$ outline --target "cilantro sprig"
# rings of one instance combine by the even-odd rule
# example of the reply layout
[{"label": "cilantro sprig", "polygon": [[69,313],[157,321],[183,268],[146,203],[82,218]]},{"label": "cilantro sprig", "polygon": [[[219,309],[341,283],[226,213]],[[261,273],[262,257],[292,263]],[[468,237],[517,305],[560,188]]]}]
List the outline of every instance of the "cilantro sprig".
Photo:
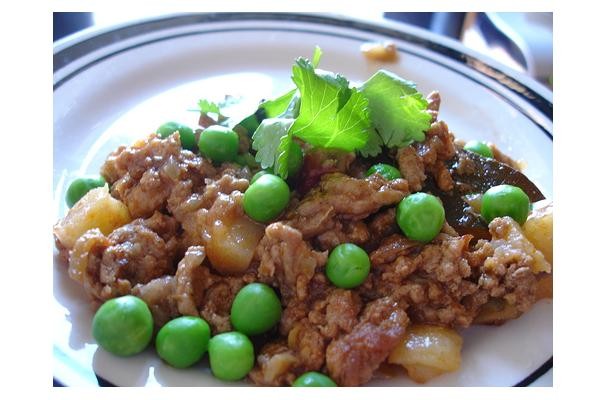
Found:
[{"label": "cilantro sprig", "polygon": [[418,92],[414,83],[401,78],[389,71],[379,70],[361,86],[361,90],[369,102],[369,110],[372,122],[384,145],[388,147],[404,147],[409,145],[414,141],[423,141],[425,137],[424,133],[429,127],[431,115],[426,111],[428,104],[425,98]]},{"label": "cilantro sprig", "polygon": [[300,93],[301,99],[299,114],[289,130],[289,134],[300,138],[311,145],[327,148],[336,148],[348,151],[353,151],[361,148],[366,144],[371,123],[367,111],[368,100],[355,88],[349,88],[347,80],[339,75],[325,74],[319,74],[308,60],[300,58],[296,62],[293,68],[293,79]]},{"label": "cilantro sprig", "polygon": [[[322,53],[317,46],[311,61],[299,57],[293,65],[292,79],[296,87],[278,98],[263,101],[255,112],[241,119],[237,124],[252,132],[252,147],[256,152],[255,159],[264,169],[272,168],[274,172],[284,178],[288,176],[289,156],[296,137],[312,146],[359,152],[363,157],[375,156],[382,152],[382,148],[405,147],[416,141],[423,141],[430,125],[431,117],[427,110],[428,103],[413,83],[385,70],[380,70],[360,86],[355,88],[343,75],[317,69]],[[213,113],[222,118],[221,108],[202,100],[199,104],[201,111]]]}]

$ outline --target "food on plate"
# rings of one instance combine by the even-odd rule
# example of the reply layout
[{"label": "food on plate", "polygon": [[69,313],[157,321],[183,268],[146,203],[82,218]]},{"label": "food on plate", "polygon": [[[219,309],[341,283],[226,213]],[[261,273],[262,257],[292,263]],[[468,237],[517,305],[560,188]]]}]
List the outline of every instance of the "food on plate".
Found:
[{"label": "food on plate", "polygon": [[196,141],[195,134],[191,128],[178,122],[171,121],[165,123],[158,127],[156,131],[160,136],[160,137],[165,138],[176,132],[179,132],[180,141],[183,148],[189,150],[194,151],[196,147]]},{"label": "food on plate", "polygon": [[383,163],[379,163],[370,167],[367,171],[366,176],[369,176],[375,173],[379,174],[387,180],[392,180],[397,179],[402,177],[399,170],[393,166]]},{"label": "food on plate", "polygon": [[395,44],[392,42],[386,41],[388,42],[373,42],[365,43],[361,45],[360,50],[368,60],[372,61],[387,62],[396,62],[398,59],[398,52]]},{"label": "food on plate", "polygon": [[516,220],[520,226],[524,224],[528,216],[530,207],[530,202],[529,198],[521,188],[515,186],[503,184],[503,185],[493,186],[484,193],[481,200],[481,215],[487,222],[491,222],[494,218],[508,216]]},{"label": "food on plate", "polygon": [[214,376],[222,380],[231,381],[239,380],[245,377],[251,370],[254,364],[254,351],[253,344],[247,336],[239,332],[227,332],[214,335],[209,343],[209,359],[211,370]]},{"label": "food on plate", "polygon": [[467,150],[488,158],[493,158],[493,151],[489,145],[481,141],[476,140],[472,140],[465,143],[463,149]]},{"label": "food on plate", "polygon": [[305,373],[300,376],[293,382],[292,386],[297,387],[333,387],[337,386],[334,381],[325,375],[314,371],[310,371]]},{"label": "food on plate", "polygon": [[[175,368],[194,368],[207,351],[212,374],[223,381],[242,380],[265,386],[358,386],[370,382],[388,362],[402,366],[411,379],[422,383],[442,374],[457,371],[461,363],[462,330],[473,324],[501,325],[529,310],[538,300],[551,297],[552,257],[552,205],[512,160],[490,145],[463,145],[439,117],[440,95],[435,91],[424,97],[413,83],[382,69],[356,87],[343,76],[317,68],[322,54],[317,48],[311,60],[297,58],[291,72],[295,88],[241,116],[231,106],[233,98],[217,103],[204,99],[199,101],[200,117],[195,128],[171,121],[129,146],[121,146],[110,153],[99,170],[107,185],[88,190],[53,228],[57,247],[68,266],[69,276],[80,283],[98,310],[94,320],[95,338],[102,347],[118,355],[136,354],[153,342],[160,358]],[[125,322],[115,323],[118,315],[127,315]]]},{"label": "food on plate", "polygon": [[199,361],[207,351],[211,333],[209,325],[201,318],[193,316],[181,316],[170,321],[163,326],[158,332],[156,336],[155,345],[158,355],[170,365],[176,368],[187,368]]},{"label": "food on plate", "polygon": [[256,335],[267,332],[279,322],[282,310],[280,300],[272,288],[266,284],[260,283],[251,283],[239,290],[233,301],[230,312],[231,322],[235,330],[250,335]]},{"label": "food on plate", "polygon": [[367,253],[360,247],[352,243],[342,243],[331,250],[326,263],[325,271],[328,279],[337,287],[348,289],[354,288],[361,285],[368,276],[371,264]]},{"label": "food on plate", "polygon": [[455,330],[441,326],[420,324],[410,326],[404,339],[390,354],[388,358],[389,363],[398,364],[405,368],[409,376],[416,382],[423,383],[441,374],[456,371],[461,363],[461,351],[463,343],[463,339]]},{"label": "food on plate", "polygon": [[98,187],[102,187],[106,184],[105,180],[101,177],[85,177],[81,178],[78,178],[71,182],[67,190],[65,199],[68,206],[71,207],[87,193],[91,190]]},{"label": "food on plate", "polygon": [[92,229],[99,229],[101,233],[107,235],[113,232],[117,228],[131,221],[128,207],[119,200],[111,196],[108,187],[104,186],[90,190],[70,209],[65,217],[55,225],[53,232],[60,246],[64,246],[68,249],[72,249],[79,238],[88,231]]},{"label": "food on plate", "polygon": [[200,134],[198,145],[201,155],[206,157],[215,162],[233,161],[236,157],[238,153],[239,141],[238,135],[232,130],[223,126],[215,125],[207,128]]},{"label": "food on plate", "polygon": [[290,189],[288,185],[284,180],[277,176],[272,174],[264,174],[263,176],[259,176],[245,191],[243,202],[245,213],[252,219],[259,222],[267,222],[272,220],[282,213],[282,212],[288,204],[290,199]]},{"label": "food on plate", "polygon": [[398,205],[396,211],[396,220],[403,233],[410,239],[421,242],[428,242],[435,238],[443,227],[445,220],[445,212],[441,201],[435,196],[423,192],[419,192],[406,196]]},{"label": "food on plate", "polygon": [[552,264],[553,248],[553,218],[552,203],[548,201],[541,201],[535,204],[524,225],[522,226],[524,235],[543,255],[550,264]]},{"label": "food on plate", "polygon": [[152,339],[153,331],[153,317],[146,303],[137,297],[131,295],[127,295],[106,301],[96,312],[92,324],[92,334],[99,345],[109,352],[119,356],[128,356],[136,354],[146,348]]}]

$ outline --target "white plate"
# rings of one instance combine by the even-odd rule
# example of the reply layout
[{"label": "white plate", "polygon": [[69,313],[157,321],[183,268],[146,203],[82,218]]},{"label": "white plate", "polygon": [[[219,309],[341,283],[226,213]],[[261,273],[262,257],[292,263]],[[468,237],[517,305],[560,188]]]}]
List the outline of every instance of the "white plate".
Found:
[{"label": "white plate", "polygon": [[[299,56],[311,56],[316,44],[324,51],[321,68],[341,73],[353,81],[363,81],[381,66],[417,83],[423,93],[438,89],[443,99],[440,116],[460,138],[490,140],[514,158],[524,160],[527,166],[526,173],[548,198],[552,198],[552,94],[531,80],[468,51],[459,44],[423,31],[394,24],[373,24],[331,16],[258,13],[191,14],[152,19],[101,31],[88,31],[55,44],[54,51],[54,201],[57,219],[65,214],[64,194],[67,184],[77,176],[96,173],[109,152],[121,144],[127,144],[151,132],[164,121],[178,119],[194,126],[198,115],[190,111],[200,98],[222,98],[225,93],[247,96],[253,101],[279,94],[291,87],[290,70],[293,60]],[[53,373],[57,382],[70,386],[108,384],[123,386],[222,386],[227,384],[213,378],[205,364],[188,370],[175,370],[162,363],[151,350],[130,358],[117,358],[98,348],[90,334],[92,311],[82,288],[67,277],[66,266],[54,259],[53,331],[54,354]],[[435,386],[500,386],[529,385],[552,368],[552,303],[542,300],[523,316],[500,327],[473,327],[464,331],[463,365],[458,372],[442,376],[428,383]],[[381,65],[367,61],[358,50],[362,42],[387,39],[396,42],[400,55],[398,63]],[[405,377],[371,382],[372,385],[409,386],[416,384]],[[551,386],[551,378],[542,381]]]}]

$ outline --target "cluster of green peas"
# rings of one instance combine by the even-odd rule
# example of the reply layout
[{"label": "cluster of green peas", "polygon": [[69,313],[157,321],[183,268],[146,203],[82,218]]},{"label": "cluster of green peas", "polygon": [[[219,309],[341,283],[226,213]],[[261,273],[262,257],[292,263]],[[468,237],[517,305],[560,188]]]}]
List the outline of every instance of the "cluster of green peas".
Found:
[{"label": "cluster of green peas", "polygon": [[[208,352],[211,371],[219,379],[232,381],[244,378],[254,366],[254,348],[249,336],[268,332],[280,321],[282,310],[280,300],[272,288],[262,283],[251,283],[242,288],[235,297],[231,308],[230,319],[235,331],[218,334],[212,337],[208,323],[200,317],[184,316],[169,321],[157,333],[155,343],[157,354],[170,365],[177,368],[186,368],[195,364]],[[143,351],[151,342],[153,334],[153,317],[146,303],[135,296],[128,295],[107,301],[97,311],[93,320],[93,336],[101,347],[116,355],[129,356]],[[445,212],[439,198],[426,193],[420,192],[406,196],[397,207],[396,220],[403,233],[410,239],[426,243],[432,240],[441,230],[445,220]],[[267,222],[276,218],[288,204],[291,190],[283,179],[266,171],[260,171],[253,178],[244,196],[243,207],[248,216],[259,222]],[[326,277],[337,287],[350,289],[361,285],[369,274],[371,263],[365,250],[351,242],[337,245],[330,253],[325,268]],[[499,185],[488,190],[482,197],[481,214],[488,223],[495,217],[508,215],[521,224],[525,222],[529,209],[529,198],[520,188],[508,185]],[[238,135],[230,129],[220,126],[213,126],[204,130],[197,145],[201,153],[215,162],[234,161],[238,155]],[[164,138],[178,130],[184,149],[195,149],[195,137],[191,129],[171,122],[160,127],[157,132]],[[300,376],[293,382],[293,386],[336,386],[335,382],[321,372],[311,371]],[[69,187],[67,200],[70,206],[90,188],[104,185],[103,181],[88,178]],[[367,176],[377,173],[389,180],[401,178],[400,170],[388,164],[375,164],[367,172]],[[491,149],[482,142],[471,142],[464,148],[486,157],[493,157]],[[301,167],[303,156],[300,146],[295,146],[289,173],[296,173]]]},{"label": "cluster of green peas", "polygon": [[[427,242],[431,240],[440,232],[445,220],[445,212],[441,202],[438,198],[430,194],[419,192],[408,196],[399,203],[396,216],[397,222],[404,234],[411,239],[422,242]],[[498,217],[509,216],[523,226],[529,214],[530,200],[526,193],[518,187],[511,185],[504,184],[492,187],[483,194],[481,200],[481,215],[487,223]],[[400,171],[391,165],[383,164],[376,164],[369,169],[367,175],[378,173],[388,180],[396,179],[401,177]],[[493,150],[484,142],[474,140],[466,143],[464,149],[488,158],[493,158]]]},{"label": "cluster of green peas", "polygon": [[[233,381],[243,379],[254,366],[254,347],[249,336],[261,334],[271,330],[280,320],[282,310],[280,301],[272,288],[262,283],[251,283],[242,288],[236,296],[232,304],[230,318],[234,331],[221,333],[211,337],[211,330],[208,323],[202,318],[194,316],[181,316],[168,322],[160,328],[155,339],[155,348],[159,357],[174,368],[188,368],[200,361],[204,355],[208,353],[210,367],[214,376],[222,380]],[[144,301],[132,295],[127,295],[106,301],[98,310],[93,318],[92,327],[93,336],[99,345],[107,351],[118,356],[129,356],[140,353],[148,347],[153,337],[153,318],[150,310]],[[311,371],[301,375],[293,382],[293,386],[336,386],[335,382],[322,373]]]}]

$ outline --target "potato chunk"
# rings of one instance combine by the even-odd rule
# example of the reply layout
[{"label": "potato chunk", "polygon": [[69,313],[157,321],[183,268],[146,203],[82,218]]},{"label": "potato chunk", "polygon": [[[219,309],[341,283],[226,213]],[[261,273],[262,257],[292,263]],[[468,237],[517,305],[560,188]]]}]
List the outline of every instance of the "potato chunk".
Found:
[{"label": "potato chunk", "polygon": [[91,229],[97,228],[105,235],[110,234],[113,230],[130,222],[131,218],[127,207],[120,201],[111,196],[107,186],[93,189],[84,196],[69,210],[67,215],[55,225],[53,231],[55,236],[64,247],[68,249],[72,249],[77,239],[83,234]]},{"label": "potato chunk", "polygon": [[551,271],[551,265],[546,259],[541,251],[537,250],[532,242],[528,240],[519,224],[510,217],[504,217],[496,218],[488,225],[492,236],[490,244],[495,248],[494,255],[485,261],[484,267],[488,269],[493,269],[500,265],[502,259],[510,259],[526,263],[534,274],[546,273]]},{"label": "potato chunk", "polygon": [[264,233],[264,229],[263,225],[257,223],[243,215],[232,218],[225,218],[215,223],[211,230],[211,235],[206,247],[208,257],[215,269],[223,273],[232,274],[236,274],[244,272],[250,264],[255,252],[255,250]]},{"label": "potato chunk", "polygon": [[402,365],[406,370],[410,378],[419,383],[424,383],[431,379],[444,373],[456,371],[461,365],[461,351],[463,343],[463,339],[455,330],[438,326],[418,324],[410,326],[402,343],[393,350],[388,359],[389,363]]},{"label": "potato chunk", "polygon": [[535,204],[532,212],[523,226],[523,232],[525,236],[544,256],[547,261],[552,265],[553,257],[553,211],[552,202],[543,201]]}]

